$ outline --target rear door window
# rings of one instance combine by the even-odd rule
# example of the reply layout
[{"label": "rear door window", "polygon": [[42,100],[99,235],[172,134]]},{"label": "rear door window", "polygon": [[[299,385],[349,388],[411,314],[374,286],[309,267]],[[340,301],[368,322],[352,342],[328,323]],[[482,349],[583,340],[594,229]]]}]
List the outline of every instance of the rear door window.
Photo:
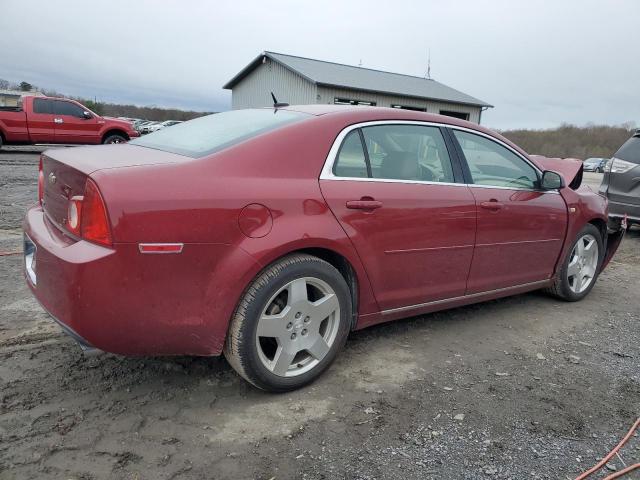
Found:
[{"label": "rear door window", "polygon": [[52,105],[53,101],[45,99],[39,99],[35,98],[33,102],[33,109],[34,113],[43,114],[52,114],[53,112]]},{"label": "rear door window", "polygon": [[626,141],[619,149],[614,156],[616,158],[633,163],[640,164],[640,136],[635,136]]},{"label": "rear door window", "polygon": [[365,154],[361,140],[359,130],[353,130],[346,137],[340,149],[333,168],[334,175],[340,177],[363,178],[367,178],[368,174]]},{"label": "rear door window", "polygon": [[451,161],[442,133],[438,127],[414,125],[391,124],[367,127],[362,129],[370,161],[373,178],[434,182],[455,183]]}]

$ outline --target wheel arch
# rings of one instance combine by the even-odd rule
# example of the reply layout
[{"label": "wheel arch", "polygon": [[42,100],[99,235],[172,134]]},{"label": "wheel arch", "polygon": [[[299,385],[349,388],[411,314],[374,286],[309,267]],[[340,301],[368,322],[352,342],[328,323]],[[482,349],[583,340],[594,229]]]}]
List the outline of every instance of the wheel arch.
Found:
[{"label": "wheel arch", "polygon": [[340,272],[348,286],[351,294],[352,310],[351,328],[352,330],[356,327],[358,315],[359,295],[359,282],[357,273],[351,263],[346,257],[335,251],[328,248],[320,247],[309,247],[290,252],[287,254],[304,253],[320,258],[330,264]]},{"label": "wheel arch", "polygon": [[101,143],[105,143],[103,142],[111,135],[120,135],[124,137],[127,141],[131,139],[130,138],[129,136],[124,130],[116,128],[111,128],[105,132],[101,137]]},{"label": "wheel arch", "polygon": [[588,223],[594,225],[599,231],[600,232],[603,243],[605,246],[605,250],[606,248],[607,234],[607,223],[601,218],[593,218],[586,223]]}]

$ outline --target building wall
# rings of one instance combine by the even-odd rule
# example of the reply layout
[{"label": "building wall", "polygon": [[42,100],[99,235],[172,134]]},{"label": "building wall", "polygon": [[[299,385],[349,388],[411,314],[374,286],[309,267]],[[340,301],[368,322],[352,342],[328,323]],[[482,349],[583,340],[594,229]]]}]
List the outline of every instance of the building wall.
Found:
[{"label": "building wall", "polygon": [[317,100],[312,103],[333,104],[336,97],[372,102],[381,107],[390,107],[394,104],[420,108],[426,108],[427,113],[432,113],[439,114],[440,110],[443,110],[469,114],[469,121],[476,123],[480,123],[480,107],[413,98],[400,96],[396,96],[379,93],[375,93],[345,89],[325,87],[319,86],[317,92]]},{"label": "building wall", "polygon": [[270,59],[266,59],[266,63],[262,63],[232,89],[232,109],[253,108],[259,107],[272,106],[273,102],[270,92],[274,93],[278,101],[291,104],[312,104],[316,103],[317,88],[315,84]]},{"label": "building wall", "polygon": [[317,86],[298,74],[267,58],[265,63],[262,63],[232,88],[232,109],[268,107],[274,104],[269,92],[274,92],[278,101],[291,104],[333,104],[336,97],[375,102],[376,106],[389,107],[394,104],[421,108],[425,108],[428,113],[439,113],[443,110],[469,114],[469,120],[476,123],[480,123],[480,107],[435,101],[346,89]]}]

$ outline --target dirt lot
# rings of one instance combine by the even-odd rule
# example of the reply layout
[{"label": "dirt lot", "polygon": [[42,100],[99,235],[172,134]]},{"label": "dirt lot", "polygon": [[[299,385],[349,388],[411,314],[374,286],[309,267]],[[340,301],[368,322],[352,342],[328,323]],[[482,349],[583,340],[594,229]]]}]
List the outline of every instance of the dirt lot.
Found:
[{"label": "dirt lot", "polygon": [[[85,358],[70,338],[63,335],[31,297],[21,277],[21,255],[0,256],[0,478],[121,479],[329,479],[456,478],[569,479],[592,465],[615,445],[640,413],[640,229],[632,231],[588,298],[576,304],[561,303],[538,292],[384,325],[352,334],[346,348],[332,368],[314,385],[291,394],[271,395],[257,391],[238,378],[223,359],[189,358],[123,358],[109,354]],[[37,154],[0,152],[0,252],[21,249],[20,221],[25,208],[36,197]],[[640,438],[635,436],[610,466],[612,470],[640,460]],[[599,177],[587,175],[596,186]]]}]

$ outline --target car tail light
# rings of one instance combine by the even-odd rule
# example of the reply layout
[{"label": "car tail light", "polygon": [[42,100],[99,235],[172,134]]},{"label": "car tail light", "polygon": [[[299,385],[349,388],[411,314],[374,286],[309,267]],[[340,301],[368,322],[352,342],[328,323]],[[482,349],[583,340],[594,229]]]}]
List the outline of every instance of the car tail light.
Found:
[{"label": "car tail light", "polygon": [[84,198],[81,202],[81,210],[77,213],[81,213],[80,220],[80,235],[83,239],[106,246],[111,246],[112,241],[106,208],[102,197],[96,185],[92,180],[88,179],[85,186]]},{"label": "car tail light", "polygon": [[80,231],[83,201],[84,197],[82,196],[74,196],[69,200],[67,218],[67,226],[70,232],[78,236],[82,235]]},{"label": "car tail light", "polygon": [[613,158],[610,164],[606,165],[611,173],[625,173],[637,166],[637,164],[630,162],[625,161],[617,158]]},{"label": "car tail light", "polygon": [[38,202],[41,206],[43,202],[44,188],[44,184],[43,161],[43,157],[41,154],[39,162],[38,185]]}]

